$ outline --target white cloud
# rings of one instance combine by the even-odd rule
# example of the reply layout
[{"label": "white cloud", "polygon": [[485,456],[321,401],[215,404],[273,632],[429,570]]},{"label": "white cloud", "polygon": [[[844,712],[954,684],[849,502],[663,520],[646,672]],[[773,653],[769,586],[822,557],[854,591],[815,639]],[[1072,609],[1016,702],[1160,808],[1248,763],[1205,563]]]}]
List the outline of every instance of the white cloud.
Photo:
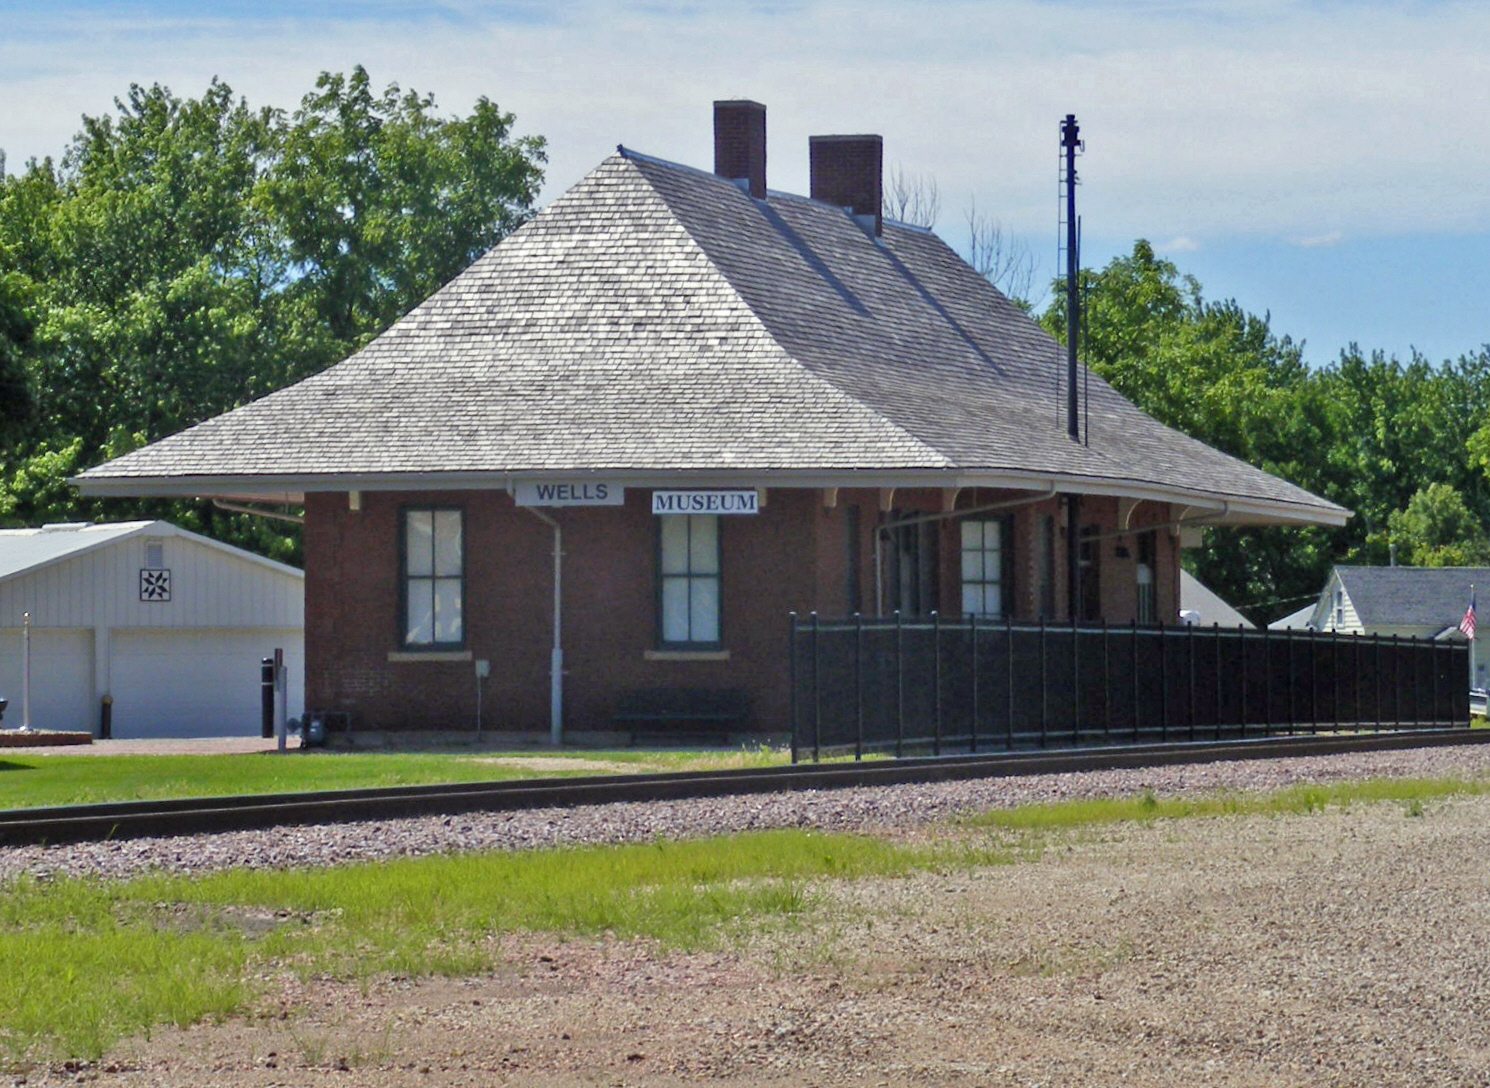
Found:
[{"label": "white cloud", "polygon": [[1338,245],[1344,239],[1341,231],[1335,230],[1322,234],[1296,237],[1291,240],[1294,245],[1304,248],[1326,248]]},{"label": "white cloud", "polygon": [[719,97],[754,97],[770,107],[772,187],[805,191],[808,134],[875,131],[885,135],[887,160],[938,178],[943,228],[953,236],[968,200],[1040,245],[1055,235],[1057,129],[1064,113],[1077,113],[1088,148],[1080,163],[1083,219],[1113,237],[1322,237],[1408,231],[1490,229],[1489,142],[1465,138],[1490,122],[1490,82],[1480,78],[1490,9],[1469,2],[1324,4],[1270,0],[1242,5],[1206,0],[1125,3],[1040,0],[802,0],[765,4],[580,0],[564,4],[459,2],[431,8],[386,4],[363,7],[361,17],[299,16],[280,0],[265,0],[261,15],[152,18],[96,11],[66,1],[42,14],[10,16],[0,50],[0,139],[14,171],[27,156],[58,153],[84,113],[103,113],[130,82],[164,82],[193,96],[216,74],[255,103],[292,107],[320,70],[366,65],[375,79],[434,92],[443,108],[464,113],[480,94],[517,113],[520,131],[545,134],[551,148],[548,197],[570,184],[618,144],[708,168],[712,161],[708,104]]},{"label": "white cloud", "polygon": [[1192,238],[1181,235],[1173,238],[1167,242],[1155,246],[1156,251],[1163,253],[1183,253],[1196,252],[1202,248],[1200,243]]}]

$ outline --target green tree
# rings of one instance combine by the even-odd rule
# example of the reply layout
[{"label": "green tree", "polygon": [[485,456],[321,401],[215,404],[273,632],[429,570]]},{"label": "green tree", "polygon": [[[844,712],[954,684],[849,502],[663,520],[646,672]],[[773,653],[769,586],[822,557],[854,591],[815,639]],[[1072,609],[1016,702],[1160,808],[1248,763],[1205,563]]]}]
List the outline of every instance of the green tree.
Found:
[{"label": "green tree", "polygon": [[1434,567],[1482,565],[1490,561],[1490,540],[1483,522],[1470,511],[1462,495],[1452,485],[1440,482],[1431,484],[1415,493],[1404,509],[1392,512],[1388,520],[1391,539],[1397,546],[1399,560],[1409,565]]},{"label": "green tree", "polygon": [[[1259,622],[1277,617],[1319,590],[1331,566],[1340,562],[1384,564],[1396,539],[1401,560],[1424,563],[1473,561],[1490,520],[1490,424],[1482,424],[1490,407],[1490,349],[1436,366],[1417,354],[1406,362],[1351,346],[1329,365],[1310,369],[1290,337],[1273,335],[1268,316],[1250,315],[1233,301],[1208,302],[1199,284],[1141,242],[1099,271],[1082,271],[1086,361],[1124,394],[1165,423],[1355,511],[1356,516],[1342,529],[1297,528],[1208,529],[1203,547],[1185,556],[1197,575]],[[1058,295],[1040,319],[1060,339],[1065,333],[1064,295]]]},{"label": "green tree", "polygon": [[265,203],[282,234],[286,260],[299,273],[285,294],[305,307],[344,349],[360,345],[437,289],[525,219],[542,181],[543,139],[510,135],[515,118],[482,97],[469,118],[441,119],[434,114],[434,99],[391,85],[380,95],[373,94],[368,74],[358,66],[349,77],[324,72],[293,118],[265,188]]},{"label": "green tree", "polygon": [[[1083,312],[1082,360],[1160,421],[1202,439],[1233,455],[1252,461],[1288,459],[1293,451],[1275,430],[1280,419],[1290,415],[1292,397],[1307,373],[1300,348],[1287,337],[1277,338],[1271,331],[1268,317],[1249,314],[1233,301],[1209,302],[1203,298],[1200,284],[1168,261],[1157,257],[1149,243],[1139,239],[1128,256],[1113,259],[1101,272],[1082,271],[1080,282]],[[1040,321],[1050,332],[1064,343],[1066,324],[1064,292],[1056,291]]]},{"label": "green tree", "polygon": [[[1336,407],[1312,390],[1300,347],[1287,337],[1274,336],[1267,316],[1251,315],[1233,301],[1211,302],[1204,298],[1200,284],[1139,239],[1129,255],[1116,258],[1100,271],[1082,270],[1080,284],[1083,307],[1083,361],[1155,418],[1237,457],[1331,497],[1335,480],[1314,457],[1338,424]],[[1240,607],[1266,604],[1317,591],[1332,558],[1328,535],[1317,530],[1207,530],[1203,547],[1188,557],[1198,576]],[[1064,292],[1056,291],[1040,322],[1063,342],[1066,325]]]},{"label": "green tree", "polygon": [[25,363],[25,356],[32,339],[33,327],[23,301],[23,280],[17,273],[0,271],[0,452],[11,448],[34,421],[34,402]]},{"label": "green tree", "polygon": [[[112,115],[87,119],[59,162],[33,160],[18,177],[0,177],[0,393],[0,436],[13,435],[9,454],[0,446],[0,518],[10,523],[96,517],[99,507],[72,496],[61,483],[67,474],[200,421],[325,367],[360,347],[528,216],[542,178],[543,140],[511,135],[514,119],[483,97],[468,117],[440,118],[432,98],[390,86],[378,96],[360,66],[348,76],[324,74],[294,114],[249,105],[216,79],[199,99],[180,99],[167,88],[133,86]],[[163,516],[281,557],[293,554],[296,542],[279,527],[184,504],[110,502],[106,517]]]}]

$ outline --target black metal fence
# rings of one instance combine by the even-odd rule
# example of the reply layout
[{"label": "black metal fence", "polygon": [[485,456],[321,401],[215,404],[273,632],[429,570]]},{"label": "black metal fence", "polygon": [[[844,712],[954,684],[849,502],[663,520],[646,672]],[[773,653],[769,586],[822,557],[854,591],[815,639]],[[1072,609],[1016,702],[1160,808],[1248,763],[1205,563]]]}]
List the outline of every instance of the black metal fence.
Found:
[{"label": "black metal fence", "polygon": [[1166,626],[1019,625],[940,616],[830,619],[792,615],[790,641],[793,759],[819,759],[824,752],[928,754],[1237,738],[1314,732],[1463,727],[1468,719],[1469,664],[1466,643],[1326,633]]}]

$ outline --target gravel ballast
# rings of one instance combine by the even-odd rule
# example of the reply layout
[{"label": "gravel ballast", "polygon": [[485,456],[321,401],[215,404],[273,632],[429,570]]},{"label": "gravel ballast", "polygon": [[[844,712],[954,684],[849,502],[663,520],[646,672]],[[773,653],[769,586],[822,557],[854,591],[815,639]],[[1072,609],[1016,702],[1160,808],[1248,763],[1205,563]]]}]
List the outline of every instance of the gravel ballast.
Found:
[{"label": "gravel ballast", "polygon": [[1298,783],[1373,777],[1437,777],[1490,774],[1490,745],[1471,745],[1268,760],[1250,760],[1145,768],[699,799],[600,805],[322,825],[42,847],[0,848],[0,881],[18,875],[94,875],[118,879],[150,870],[190,873],[237,867],[269,868],[322,865],[445,852],[642,841],[784,827],[848,831],[918,826],[964,812],[1036,802],[1134,794],[1147,789],[1159,797],[1227,790],[1267,790]]}]

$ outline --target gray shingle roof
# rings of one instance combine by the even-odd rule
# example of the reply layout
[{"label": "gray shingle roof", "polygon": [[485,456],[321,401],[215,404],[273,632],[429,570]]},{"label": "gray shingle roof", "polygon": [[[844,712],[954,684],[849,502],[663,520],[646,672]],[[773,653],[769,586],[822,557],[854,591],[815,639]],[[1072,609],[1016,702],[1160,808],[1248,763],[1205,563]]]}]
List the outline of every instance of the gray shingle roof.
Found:
[{"label": "gray shingle roof", "polygon": [[1440,568],[1337,566],[1335,572],[1355,609],[1363,627],[1400,626],[1449,627],[1457,625],[1470,603],[1471,586],[1490,588],[1490,568],[1444,567]]},{"label": "gray shingle roof", "polygon": [[1067,439],[1057,384],[1063,350],[932,233],[888,222],[877,239],[842,209],[779,193],[755,201],[731,181],[622,150],[361,351],[319,375],[82,474],[80,484],[93,493],[142,493],[204,477],[252,488],[253,479],[419,474],[760,472],[1023,474],[1149,486],[1245,500],[1302,520],[1342,520],[1342,509],[1161,425],[1091,376],[1089,447]]}]

